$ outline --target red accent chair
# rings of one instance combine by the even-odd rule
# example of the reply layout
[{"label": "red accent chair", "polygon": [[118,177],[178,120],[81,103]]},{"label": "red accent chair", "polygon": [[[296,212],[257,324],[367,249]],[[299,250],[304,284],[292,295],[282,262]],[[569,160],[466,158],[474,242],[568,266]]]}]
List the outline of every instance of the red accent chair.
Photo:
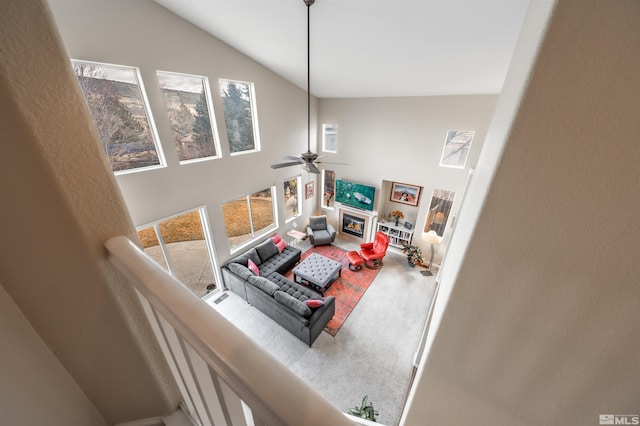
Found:
[{"label": "red accent chair", "polygon": [[380,269],[383,265],[382,260],[386,254],[389,243],[388,236],[381,232],[377,232],[373,242],[361,244],[361,249],[360,254],[364,261],[365,268],[373,269]]}]

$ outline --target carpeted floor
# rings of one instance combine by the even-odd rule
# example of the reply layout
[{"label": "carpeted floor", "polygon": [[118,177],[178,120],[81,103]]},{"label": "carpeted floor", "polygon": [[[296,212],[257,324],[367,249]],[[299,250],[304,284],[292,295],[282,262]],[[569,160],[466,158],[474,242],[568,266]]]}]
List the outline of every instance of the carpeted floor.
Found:
[{"label": "carpeted floor", "polygon": [[[348,266],[349,262],[346,256],[347,251],[334,245],[321,246],[313,247],[304,252],[301,257],[302,261],[313,253],[329,258],[342,264],[343,266],[340,277],[335,281],[331,285],[325,292],[325,296],[334,296],[336,299],[336,308],[334,316],[325,327],[325,331],[333,336],[338,332],[371,284],[379,271],[365,268],[356,272],[349,269]],[[285,276],[293,281],[293,273],[291,269]]]},{"label": "carpeted floor", "polygon": [[[384,265],[336,335],[322,333],[310,348],[242,299],[230,292],[223,292],[229,296],[219,303],[215,303],[219,296],[212,297],[206,301],[343,412],[361,402],[365,394],[379,413],[378,422],[387,426],[398,425],[414,368],[413,363],[425,323],[428,309],[435,291],[435,278],[420,275],[421,268],[408,268],[404,254],[390,250],[384,260]],[[333,245],[348,250],[357,249],[357,245],[338,239]],[[308,242],[302,242],[300,249],[308,249]]]}]

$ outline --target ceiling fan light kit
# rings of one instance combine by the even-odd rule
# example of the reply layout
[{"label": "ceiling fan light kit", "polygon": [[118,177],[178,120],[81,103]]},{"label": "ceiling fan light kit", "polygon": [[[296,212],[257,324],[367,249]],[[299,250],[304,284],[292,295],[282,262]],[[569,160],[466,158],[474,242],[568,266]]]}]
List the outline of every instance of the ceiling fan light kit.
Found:
[{"label": "ceiling fan light kit", "polygon": [[[271,168],[275,169],[298,165],[302,165],[302,168],[309,173],[320,174],[320,170],[316,165],[322,162],[317,161],[325,156],[320,156],[310,150],[311,126],[311,118],[310,71],[310,8],[315,2],[315,0],[302,0],[307,7],[307,152],[303,153],[298,156],[287,156],[283,158],[290,161],[271,165]],[[332,163],[335,164],[342,164],[340,163]]]}]

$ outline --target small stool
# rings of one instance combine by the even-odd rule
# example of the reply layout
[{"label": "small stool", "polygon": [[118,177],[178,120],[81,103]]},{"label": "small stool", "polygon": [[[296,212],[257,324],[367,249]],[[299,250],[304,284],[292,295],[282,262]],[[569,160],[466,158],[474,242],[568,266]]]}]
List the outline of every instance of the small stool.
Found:
[{"label": "small stool", "polygon": [[362,268],[363,263],[364,265],[364,261],[357,251],[351,251],[347,253],[347,257],[349,261],[349,265],[348,266],[350,270],[355,271],[360,271]]}]

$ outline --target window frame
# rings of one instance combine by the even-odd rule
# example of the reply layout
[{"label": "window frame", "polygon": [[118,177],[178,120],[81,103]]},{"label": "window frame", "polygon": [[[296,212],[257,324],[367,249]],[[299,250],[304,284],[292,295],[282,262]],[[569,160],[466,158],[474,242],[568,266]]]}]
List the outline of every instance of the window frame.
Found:
[{"label": "window frame", "polygon": [[227,125],[226,120],[227,120],[226,111],[224,107],[224,100],[222,83],[228,84],[229,82],[242,84],[248,86],[249,98],[249,103],[252,121],[252,128],[254,143],[254,149],[246,150],[236,152],[232,152],[228,133],[227,136],[227,140],[229,147],[230,156],[244,155],[261,151],[260,135],[259,128],[255,85],[253,82],[224,78],[219,78],[218,85],[219,83],[219,92],[223,106],[223,112],[225,123],[225,129],[227,129]]},{"label": "window frame", "polygon": [[[337,139],[338,131],[338,125],[330,123],[323,123],[322,126],[322,151],[324,152],[336,154],[338,151],[338,137]],[[334,138],[335,144],[335,149],[328,149],[326,141],[328,135],[333,135],[335,139]],[[336,130],[330,131],[328,130],[329,126],[331,126]]]},{"label": "window frame", "polygon": [[136,232],[149,228],[154,229],[165,264],[160,266],[167,270],[170,275],[177,278],[173,261],[168,255],[167,244],[164,240],[160,228],[160,224],[197,211],[204,238],[205,244],[207,249],[216,288],[205,295],[202,299],[205,300],[221,291],[225,288],[223,280],[219,270],[213,242],[213,235],[210,228],[206,206],[202,205],[194,208],[146,223],[136,227]]},{"label": "window frame", "polygon": [[[222,158],[222,154],[220,144],[220,139],[213,104],[210,85],[208,77],[199,75],[160,70],[156,70],[156,77],[158,78],[160,74],[165,74],[177,76],[181,76],[200,79],[202,83],[209,116],[209,123],[211,127],[213,139],[213,146],[216,155],[183,160],[178,159],[180,165],[184,165],[199,162],[212,160]],[[164,101],[164,89],[158,79],[162,95]],[[171,127],[171,119],[167,116],[168,121]],[[165,110],[167,105],[165,101]]]},{"label": "window frame", "polygon": [[[323,169],[322,172],[322,184],[323,196],[321,206],[324,209],[331,210],[335,210],[335,183],[336,179],[335,175],[335,171],[331,170]],[[327,204],[327,191],[326,174],[328,173],[333,173],[333,182],[334,182],[332,190],[332,194]]]},{"label": "window frame", "polygon": [[285,224],[293,221],[302,216],[302,175],[296,175],[284,180],[283,183],[283,191],[284,193],[284,183],[291,180],[296,179],[296,183],[297,195],[296,193],[297,201],[297,213],[291,217],[287,217],[286,212],[286,200],[283,193],[283,204],[285,204]]},{"label": "window frame", "polygon": [[[277,230],[279,226],[279,221],[277,205],[277,193],[276,184],[273,184],[268,187],[248,192],[236,197],[222,201],[221,208],[223,212],[223,219],[225,227],[225,232],[229,249],[231,254],[238,252],[249,246],[274,230]],[[246,240],[235,246],[231,244],[230,238],[227,232],[227,224],[224,217],[224,206],[229,203],[242,199],[243,198],[246,200],[247,204],[249,224],[251,228],[250,233],[250,237]],[[253,225],[253,220],[250,197],[253,194],[265,191],[265,190],[271,189],[271,204],[273,220],[272,224],[256,232]]]},{"label": "window frame", "polygon": [[[101,145],[114,174],[119,175],[141,172],[167,167],[162,145],[147,95],[140,70],[138,67],[126,65],[114,64],[92,61],[70,58],[71,64],[74,69],[74,75],[78,76],[75,72],[75,65],[79,63],[103,68],[108,67],[112,69],[132,71],[139,90],[143,108],[148,124],[149,130],[156,152],[159,164],[122,170],[113,170],[113,165],[109,154],[106,149],[102,140],[100,140]],[[95,120],[90,113],[95,126],[97,127]],[[86,103],[87,101],[81,88],[81,90]]]}]

